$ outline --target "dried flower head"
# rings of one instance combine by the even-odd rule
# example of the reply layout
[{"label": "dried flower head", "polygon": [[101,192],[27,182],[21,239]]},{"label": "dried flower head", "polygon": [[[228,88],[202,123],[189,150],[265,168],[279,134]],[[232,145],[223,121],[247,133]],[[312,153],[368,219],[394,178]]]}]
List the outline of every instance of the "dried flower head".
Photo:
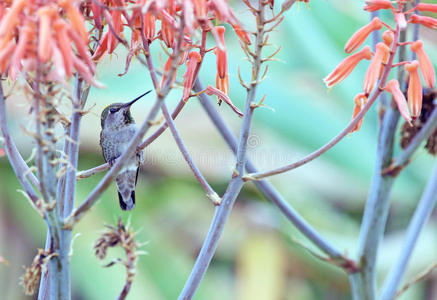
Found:
[{"label": "dried flower head", "polygon": [[[424,125],[428,120],[436,105],[435,106],[434,100],[437,94],[434,90],[428,89],[423,90],[422,111],[421,115],[412,122],[412,127],[410,124],[406,123],[402,126],[400,144],[401,148],[405,149],[409,145],[411,141],[417,133],[421,130]],[[425,145],[425,149],[432,155],[437,155],[437,128],[430,136],[427,140]]]},{"label": "dried flower head", "polygon": [[97,258],[102,260],[107,256],[107,248],[121,246],[126,254],[126,259],[124,260],[117,258],[104,266],[106,267],[110,267],[118,263],[122,264],[126,267],[127,275],[126,282],[118,299],[125,299],[121,296],[122,294],[125,298],[128,293],[135,276],[136,263],[139,255],[143,254],[144,252],[137,250],[141,245],[135,241],[135,232],[130,228],[129,224],[125,225],[120,217],[116,227],[108,225],[106,225],[107,231],[103,233],[101,237],[96,240],[94,247]]},{"label": "dried flower head", "polygon": [[32,263],[29,267],[25,269],[25,273],[20,279],[20,283],[23,287],[26,295],[33,295],[37,290],[42,272],[46,270],[47,262],[54,256],[56,256],[56,254],[46,251],[42,249],[38,249],[38,252],[34,259]]}]

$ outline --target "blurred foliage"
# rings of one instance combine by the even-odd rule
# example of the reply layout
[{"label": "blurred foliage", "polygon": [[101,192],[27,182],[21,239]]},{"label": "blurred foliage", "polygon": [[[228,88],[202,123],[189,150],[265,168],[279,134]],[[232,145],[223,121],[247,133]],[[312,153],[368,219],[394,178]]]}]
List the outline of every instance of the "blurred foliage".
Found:
[{"label": "blurred foliage", "polygon": [[[129,299],[176,299],[192,267],[207,231],[214,210],[182,159],[169,133],[165,133],[147,149],[137,188],[137,206],[132,213],[123,213],[119,210],[115,186],[111,186],[98,203],[74,230],[72,265],[73,299],[114,299],[124,284],[125,272],[121,265],[106,270],[94,256],[92,246],[106,224],[114,224],[120,215],[138,231],[137,240],[148,243],[143,248],[148,254],[140,257],[137,273]],[[328,92],[321,80],[345,57],[343,46],[350,35],[368,21],[369,15],[360,9],[363,1],[311,1],[310,10],[303,5],[288,12],[285,21],[271,37],[271,44],[283,47],[278,57],[280,61],[270,63],[268,77],[259,90],[259,97],[267,95],[265,103],[270,109],[256,110],[252,134],[249,141],[251,158],[262,169],[281,165],[299,158],[322,145],[346,126],[351,117],[354,96],[361,88],[366,64],[361,64],[344,83]],[[249,183],[241,194],[231,215],[213,261],[194,299],[293,299],[350,299],[347,277],[341,270],[314,257],[301,244],[318,251]],[[360,221],[373,168],[378,124],[375,106],[366,117],[361,131],[341,142],[317,161],[271,180],[288,201],[318,230],[349,255],[356,253]],[[0,163],[0,253],[10,264],[0,264],[0,299],[27,299],[18,284],[24,265],[30,264],[38,248],[44,248],[46,228],[40,217],[18,191],[19,187],[6,158],[2,156]],[[92,111],[84,119],[81,134],[80,170],[103,163],[98,146],[100,110],[109,103],[131,99],[152,86],[143,66],[135,61],[127,75],[118,77],[124,68],[125,51],[119,48],[117,54],[105,59],[99,67],[99,79],[109,87],[103,90],[92,90],[87,106]],[[234,164],[233,156],[195,99],[191,99],[176,123],[193,157],[218,193],[223,194]],[[433,159],[420,150],[399,177],[394,187],[386,237],[380,254],[379,267],[382,278],[394,261],[401,244],[404,230],[425,184]],[[407,280],[437,259],[436,219],[435,215],[422,234],[407,275]],[[248,65],[231,30],[226,35],[230,58],[231,98],[241,108],[245,100],[244,90],[238,85],[237,66],[241,66],[243,77],[249,78]],[[26,156],[30,154],[32,144],[19,127],[26,124],[26,111],[20,95],[13,95],[8,100],[9,120],[19,147]],[[413,286],[401,299],[422,299],[436,289],[436,275],[424,282]],[[103,176],[99,174],[78,182],[77,205]],[[214,83],[215,56],[208,55],[200,74],[204,84]],[[421,33],[432,61],[437,59],[435,33],[423,29]],[[143,120],[152,102],[151,98],[135,105],[133,113],[138,122]],[[219,109],[237,134],[240,120],[223,104]],[[233,1],[242,21],[250,20],[250,14],[239,1]],[[159,55],[159,44],[153,44],[152,51],[159,68],[166,59]],[[174,106],[182,91],[177,88],[168,99],[169,106]],[[121,254],[110,249],[111,258]]]}]

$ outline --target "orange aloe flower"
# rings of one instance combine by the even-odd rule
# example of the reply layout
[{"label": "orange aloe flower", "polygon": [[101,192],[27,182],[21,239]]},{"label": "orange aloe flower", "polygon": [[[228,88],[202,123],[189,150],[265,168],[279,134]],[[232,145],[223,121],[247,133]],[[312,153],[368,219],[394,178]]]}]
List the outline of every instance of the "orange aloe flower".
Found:
[{"label": "orange aloe flower", "polygon": [[0,37],[4,37],[7,33],[11,32],[15,26],[19,23],[20,19],[18,16],[21,11],[25,8],[29,1],[25,0],[18,0],[12,2],[12,5],[10,9],[6,14],[1,21],[0,28]]},{"label": "orange aloe flower", "polygon": [[390,49],[384,43],[380,42],[376,46],[375,54],[372,59],[365,76],[363,84],[363,90],[365,94],[370,94],[374,87],[377,81],[379,76],[380,70],[384,57],[389,53]]},{"label": "orange aloe flower", "polygon": [[[123,28],[122,20],[121,19],[122,15],[121,11],[113,10],[110,15],[110,19],[108,21],[109,15],[106,10],[105,12],[105,16],[108,22],[112,22],[114,30],[115,33],[120,36],[122,34]],[[108,28],[108,33],[110,33],[108,37],[107,44],[108,42],[107,50],[108,48],[108,54],[112,54],[119,42],[119,41],[113,33]]]},{"label": "orange aloe flower", "polygon": [[225,77],[226,78],[220,78],[219,74],[217,72],[216,79],[216,85],[217,89],[221,90],[221,91],[227,95],[229,95],[229,78],[227,74]]},{"label": "orange aloe flower", "polygon": [[242,42],[248,45],[251,45],[251,40],[249,34],[241,28],[241,26],[237,24],[231,24],[235,32],[239,38]]},{"label": "orange aloe flower", "polygon": [[[168,72],[169,72],[172,62],[171,56],[170,55],[166,62],[164,68],[164,70],[161,82],[161,89],[166,81]],[[176,79],[176,71],[175,73],[170,84],[171,86],[173,83]]]},{"label": "orange aloe flower", "polygon": [[5,47],[0,50],[0,74],[2,74],[6,71],[9,66],[10,62],[10,58],[12,54],[13,54],[16,47],[16,43],[14,41],[10,41]]},{"label": "orange aloe flower", "polygon": [[382,35],[382,39],[385,44],[389,47],[391,47],[392,44],[394,39],[394,33],[390,30],[386,30]]},{"label": "orange aloe flower", "polygon": [[[69,26],[62,20],[57,20],[54,24],[54,28],[57,33],[57,39],[59,47],[63,62],[63,68],[67,77],[71,76],[73,72],[73,59],[72,61],[73,52],[70,43],[70,39],[68,36],[67,27]],[[56,63],[59,64],[59,62]]]},{"label": "orange aloe flower", "polygon": [[155,26],[156,18],[151,13],[147,13],[143,15],[143,27],[145,36],[148,41],[152,41],[155,36]]},{"label": "orange aloe flower", "polygon": [[194,8],[194,13],[197,19],[200,20],[205,20],[207,16],[207,5],[206,0],[192,0],[192,1]]},{"label": "orange aloe flower", "polygon": [[[354,107],[352,119],[353,119],[360,113],[363,108],[367,103],[368,99],[365,93],[361,93],[357,95],[356,95],[354,99],[355,106]],[[350,133],[357,132],[361,127],[363,122],[363,118],[362,117],[358,123],[357,123],[353,129],[351,129]]]},{"label": "orange aloe flower", "polygon": [[83,16],[80,12],[73,4],[74,1],[66,0],[60,0],[59,3],[66,11],[67,15],[72,26],[80,35],[86,44],[87,42],[88,44],[88,32],[86,28],[85,23]]},{"label": "orange aloe flower", "polygon": [[102,24],[102,12],[101,8],[95,1],[91,1],[91,9],[95,26],[99,29],[101,29],[103,25]]},{"label": "orange aloe flower", "polygon": [[227,54],[227,50],[225,46],[225,41],[224,37],[225,31],[225,27],[221,26],[217,26],[216,29],[219,38],[219,42],[223,48],[217,47],[215,51],[216,57],[217,72],[216,81],[216,87],[222,91],[227,95],[229,94],[229,86],[228,71]]},{"label": "orange aloe flower", "polygon": [[[174,29],[170,23],[162,16],[161,19],[161,35],[162,39],[168,48],[173,48],[174,44]],[[175,12],[175,7],[174,0],[170,0],[169,6],[167,12],[171,17],[174,16]]]},{"label": "orange aloe flower", "polygon": [[407,103],[404,95],[400,89],[399,82],[395,79],[393,79],[388,82],[387,83],[384,89],[388,92],[392,94],[394,100],[400,113],[406,121],[410,123],[411,122],[411,118],[410,113],[408,109]]},{"label": "orange aloe flower", "polygon": [[435,84],[435,73],[434,68],[428,56],[424,50],[423,47],[423,43],[421,40],[417,40],[411,44],[410,49],[417,54],[422,75],[423,78],[428,87],[433,88]]},{"label": "orange aloe flower", "polygon": [[11,59],[10,67],[8,73],[8,74],[14,82],[18,77],[20,71],[22,67],[22,60],[26,53],[28,44],[31,42],[33,37],[35,33],[35,30],[31,23],[27,22],[21,28],[19,34],[20,38]]},{"label": "orange aloe flower", "polygon": [[108,40],[110,33],[110,31],[107,31],[103,36],[98,47],[97,48],[92,57],[93,60],[97,61],[106,53],[108,44]]},{"label": "orange aloe flower", "polygon": [[38,52],[38,56],[42,62],[46,62],[50,60],[51,56],[51,46],[50,48],[51,43],[52,35],[51,31],[53,18],[57,15],[57,11],[55,6],[49,5],[51,6],[45,6],[41,8],[36,12],[39,18],[40,25],[39,29]]},{"label": "orange aloe flower", "polygon": [[359,48],[363,43],[366,39],[373,31],[381,29],[383,25],[379,18],[375,16],[370,23],[361,28],[353,34],[346,44],[344,50],[347,54],[353,52]]},{"label": "orange aloe flower", "polygon": [[190,94],[194,80],[194,74],[198,64],[201,62],[201,57],[199,53],[195,51],[193,51],[188,54],[187,68],[185,73],[183,76],[184,87],[183,90],[183,101],[187,101],[190,95]]},{"label": "orange aloe flower", "polygon": [[437,29],[437,19],[435,19],[431,17],[425,16],[421,16],[414,14],[413,13],[410,17],[409,22],[412,23],[416,24],[420,24],[424,26],[428,27],[432,29]]},{"label": "orange aloe flower", "polygon": [[392,6],[391,1],[387,0],[367,0],[365,1],[366,5],[363,9],[369,12],[374,12],[381,9],[394,9],[393,4]]},{"label": "orange aloe flower", "polygon": [[327,87],[330,88],[344,80],[353,70],[360,61],[364,59],[369,60],[372,58],[372,52],[369,46],[365,46],[362,50],[344,59],[329,75],[324,78],[324,81]]},{"label": "orange aloe flower", "polygon": [[417,10],[420,11],[426,11],[430,12],[437,13],[437,4],[419,3],[416,7]]},{"label": "orange aloe flower", "polygon": [[418,71],[419,67],[419,61],[415,60],[405,65],[405,69],[409,74],[408,97],[408,104],[410,112],[411,112],[412,118],[416,118],[420,115],[421,111],[422,103],[422,86]]}]

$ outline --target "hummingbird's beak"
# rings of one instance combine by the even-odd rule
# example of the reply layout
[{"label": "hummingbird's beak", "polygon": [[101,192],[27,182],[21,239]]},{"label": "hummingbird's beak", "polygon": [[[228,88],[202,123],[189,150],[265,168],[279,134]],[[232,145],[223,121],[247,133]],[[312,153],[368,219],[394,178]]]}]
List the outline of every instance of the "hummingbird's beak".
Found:
[{"label": "hummingbird's beak", "polygon": [[126,103],[127,104],[122,105],[121,108],[128,108],[134,103],[138,100],[152,91],[153,90],[150,90],[141,95],[131,101]]}]

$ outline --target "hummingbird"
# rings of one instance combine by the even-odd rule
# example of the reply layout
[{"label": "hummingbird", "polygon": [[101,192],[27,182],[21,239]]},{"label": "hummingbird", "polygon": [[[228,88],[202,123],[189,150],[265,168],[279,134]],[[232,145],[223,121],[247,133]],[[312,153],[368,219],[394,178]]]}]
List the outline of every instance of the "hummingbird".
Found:
[{"label": "hummingbird", "polygon": [[[149,91],[126,103],[115,103],[111,104],[104,109],[101,114],[101,125],[102,129],[100,135],[100,143],[105,161],[111,166],[114,164],[116,159],[122,155],[130,141],[139,129],[131,115],[130,110],[131,105],[144,96],[152,91]],[[143,161],[143,151],[137,151],[128,160],[115,179],[118,191],[119,203],[122,210],[132,210],[135,205],[135,189],[140,165]]]}]

